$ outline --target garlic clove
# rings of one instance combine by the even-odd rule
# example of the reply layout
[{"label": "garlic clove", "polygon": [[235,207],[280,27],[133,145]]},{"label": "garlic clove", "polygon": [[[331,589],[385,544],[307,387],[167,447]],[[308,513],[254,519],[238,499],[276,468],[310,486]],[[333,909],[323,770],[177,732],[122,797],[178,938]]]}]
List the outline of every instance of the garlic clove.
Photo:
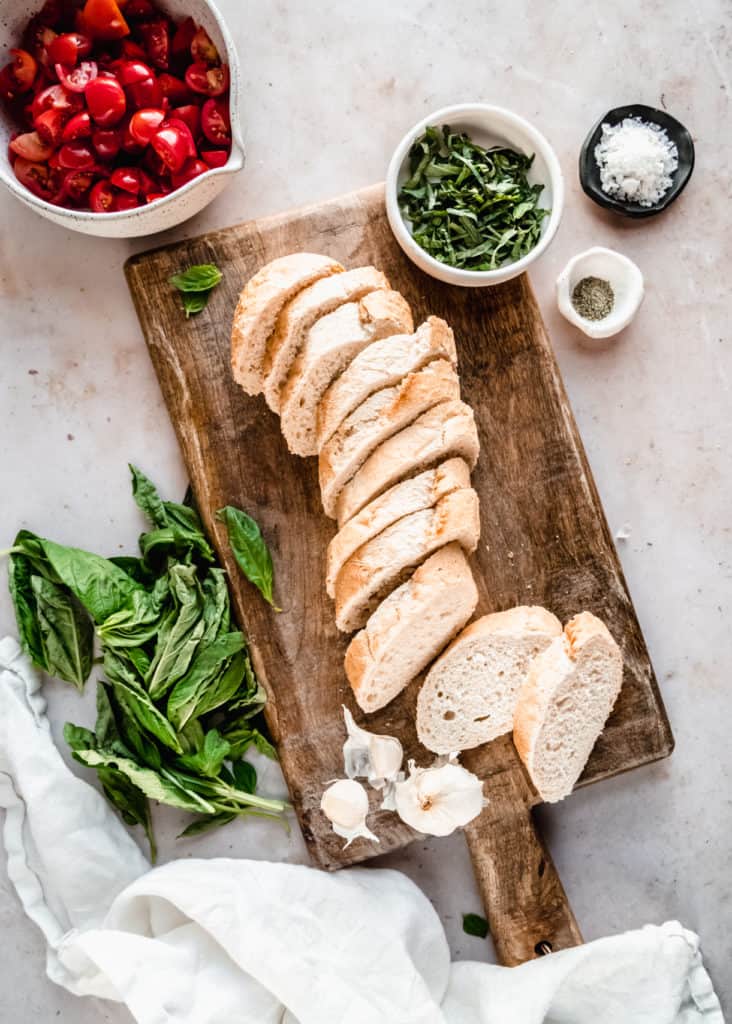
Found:
[{"label": "garlic clove", "polygon": [[335,834],[347,840],[346,849],[356,838],[362,837],[379,843],[378,838],[365,826],[369,808],[368,796],[364,787],[354,779],[343,779],[332,783],[323,794],[320,805],[322,811],[331,823]]},{"label": "garlic clove", "polygon": [[419,832],[437,836],[447,836],[477,817],[485,805],[482,782],[476,776],[460,765],[452,757],[445,762],[437,764],[430,768],[418,768],[413,760],[409,762],[409,777],[395,785],[394,796],[397,813],[406,823]]},{"label": "garlic clove", "polygon": [[370,785],[377,789],[383,789],[398,778],[403,760],[403,749],[399,740],[395,737],[373,734],[363,729],[356,724],[350,711],[344,705],[343,710],[348,735],[343,748],[346,775],[351,779],[358,778],[367,778]]}]

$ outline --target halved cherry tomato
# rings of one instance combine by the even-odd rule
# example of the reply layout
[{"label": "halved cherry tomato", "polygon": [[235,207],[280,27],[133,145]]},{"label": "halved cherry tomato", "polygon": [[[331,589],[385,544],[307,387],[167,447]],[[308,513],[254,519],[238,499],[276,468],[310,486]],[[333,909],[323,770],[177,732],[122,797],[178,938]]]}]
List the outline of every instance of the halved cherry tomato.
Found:
[{"label": "halved cherry tomato", "polygon": [[93,187],[90,194],[90,207],[92,212],[99,213],[111,212],[114,210],[115,198],[115,194],[113,189],[108,180],[100,180]]},{"label": "halved cherry tomato", "polygon": [[153,76],[153,70],[141,60],[127,60],[121,61],[115,71],[116,77],[122,86],[128,86],[145,80]]},{"label": "halved cherry tomato", "polygon": [[122,147],[124,138],[123,132],[118,128],[114,129],[98,129],[93,132],[92,137],[92,143],[99,159],[105,161],[114,159],[117,155]]},{"label": "halved cherry tomato", "polygon": [[161,16],[148,21],[143,22],[138,25],[137,30],[142,38],[142,43],[149,59],[154,66],[162,70],[167,70],[169,66],[170,52],[170,42],[169,25],[166,19]]},{"label": "halved cherry tomato", "polygon": [[114,207],[116,211],[124,211],[136,208],[140,205],[139,199],[129,193],[119,192],[115,195]]},{"label": "halved cherry tomato", "polygon": [[9,51],[14,60],[5,66],[4,71],[13,87],[15,93],[22,93],[30,90],[35,80],[38,68],[38,62],[30,53],[23,49],[12,49]]},{"label": "halved cherry tomato", "polygon": [[90,55],[92,47],[92,42],[88,37],[76,32],[59,34],[52,40],[47,49],[50,63],[71,66]]},{"label": "halved cherry tomato", "polygon": [[163,73],[158,76],[158,83],[163,95],[170,100],[171,105],[176,106],[189,102],[192,97],[189,89],[182,80],[168,73]]},{"label": "halved cherry tomato", "polygon": [[136,109],[154,107],[156,108],[161,106],[164,100],[164,96],[159,79],[152,77],[134,83],[127,87],[126,94],[129,100],[130,106]]},{"label": "halved cherry tomato", "polygon": [[212,67],[200,62],[196,62],[188,67],[185,74],[185,80],[190,89],[197,93],[214,97],[222,95],[229,86],[229,75],[227,65]]},{"label": "halved cherry tomato", "polygon": [[218,64],[220,61],[218,50],[203,27],[199,27],[196,32],[191,41],[190,50],[194,62],[200,62],[210,65]]},{"label": "halved cherry tomato", "polygon": [[210,168],[215,168],[224,166],[227,162],[230,154],[228,150],[203,150],[201,153],[201,157]]},{"label": "halved cherry tomato", "polygon": [[122,59],[129,60],[138,60],[145,61],[147,56],[143,48],[136,42],[129,38],[124,38],[121,43],[121,48],[120,55]]},{"label": "halved cherry tomato", "polygon": [[62,186],[62,179],[58,171],[53,170],[48,164],[29,161],[19,156],[14,162],[13,169],[18,180],[35,195],[40,198],[52,203],[57,202],[60,197]]},{"label": "halved cherry tomato", "polygon": [[130,34],[130,29],[121,12],[116,0],[87,0],[83,10],[83,18],[88,32],[94,38],[106,40],[112,40],[122,38]]},{"label": "halved cherry tomato", "polygon": [[[92,132],[92,122],[89,114],[86,110],[72,116],[63,129],[62,138],[64,142],[73,141],[80,138],[85,138],[91,136]],[[50,111],[40,117],[47,117],[49,113],[60,113]]]},{"label": "halved cherry tomato", "polygon": [[126,192],[136,195],[140,194],[143,190],[143,182],[142,173],[139,168],[129,167],[123,167],[115,169],[109,178],[112,185]]},{"label": "halved cherry tomato", "polygon": [[88,171],[94,168],[96,163],[95,153],[89,143],[79,140],[64,144],[58,152],[58,162],[60,167],[66,170]]},{"label": "halved cherry tomato", "polygon": [[35,130],[43,141],[54,148],[58,146],[62,140],[64,128],[64,114],[59,110],[50,109],[41,113],[34,123]]},{"label": "halved cherry tomato", "polygon": [[174,173],[180,172],[190,155],[190,133],[184,124],[185,132],[180,126],[183,122],[177,122],[179,124],[162,127],[151,137],[150,144],[170,171]]},{"label": "halved cherry tomato", "polygon": [[169,173],[169,169],[165,163],[154,149],[149,145],[144,151],[142,162],[144,166],[155,178],[159,180]]},{"label": "halved cherry tomato", "polygon": [[85,92],[85,98],[90,113],[95,122],[102,127],[108,127],[118,123],[125,114],[127,103],[124,91],[119,83],[114,78],[98,77],[87,85]]},{"label": "halved cherry tomato", "polygon": [[124,6],[124,12],[126,19],[145,18],[154,16],[155,10],[150,0],[129,0]]},{"label": "halved cherry tomato", "polygon": [[151,192],[146,195],[146,203],[150,204],[158,199],[164,198],[170,193],[164,192]]},{"label": "halved cherry tomato", "polygon": [[201,129],[201,108],[194,104],[188,104],[176,107],[170,111],[170,118],[178,119],[186,123],[193,137],[196,138],[200,135]]},{"label": "halved cherry tomato", "polygon": [[174,189],[178,189],[200,175],[207,172],[209,169],[208,165],[199,159],[189,159],[178,173],[172,173],[171,180]]},{"label": "halved cherry tomato", "polygon": [[94,182],[94,174],[90,171],[75,171],[71,170],[66,174],[63,185],[63,193],[73,201],[78,202],[82,200]]},{"label": "halved cherry tomato", "polygon": [[131,138],[141,146],[147,145],[166,117],[166,112],[159,108],[142,108],[134,113],[129,123],[129,131]]},{"label": "halved cherry tomato", "polygon": [[206,138],[215,145],[220,146],[227,145],[231,140],[231,129],[228,102],[211,98],[205,101],[201,110],[201,129]]},{"label": "halved cherry tomato", "polygon": [[33,101],[31,109],[32,118],[34,122],[44,111],[51,109],[60,110],[67,117],[83,108],[83,100],[80,95],[69,92],[60,85],[51,85],[37,94]]},{"label": "halved cherry tomato", "polygon": [[197,31],[197,27],[196,23],[192,17],[188,17],[178,26],[173,36],[171,44],[171,52],[174,59],[182,61],[186,63],[190,62],[191,44],[193,39]]},{"label": "halved cherry tomato", "polygon": [[55,70],[61,84],[70,92],[83,93],[87,85],[98,77],[99,72],[97,63],[93,61],[82,61],[77,67],[67,68],[60,63],[55,65]]},{"label": "halved cherry tomato", "polygon": [[187,148],[187,156],[192,159],[198,155],[195,142],[193,136],[187,123],[170,115],[161,127],[174,127],[185,137]]},{"label": "halved cherry tomato", "polygon": [[34,131],[18,135],[10,142],[9,147],[12,152],[26,160],[38,163],[46,161],[52,155],[54,148],[52,145],[42,140],[37,131]]}]

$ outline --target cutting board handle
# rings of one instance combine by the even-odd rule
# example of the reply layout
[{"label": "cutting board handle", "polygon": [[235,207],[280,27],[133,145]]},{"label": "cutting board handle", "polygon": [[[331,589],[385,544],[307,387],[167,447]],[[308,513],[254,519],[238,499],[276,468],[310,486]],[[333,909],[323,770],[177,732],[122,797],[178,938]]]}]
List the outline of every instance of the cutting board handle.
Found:
[{"label": "cutting board handle", "polygon": [[555,866],[535,827],[529,803],[530,791],[518,767],[488,778],[484,790],[489,802],[481,815],[467,826],[466,835],[476,876],[499,961],[505,966],[514,966],[542,955],[581,944],[583,940]]}]

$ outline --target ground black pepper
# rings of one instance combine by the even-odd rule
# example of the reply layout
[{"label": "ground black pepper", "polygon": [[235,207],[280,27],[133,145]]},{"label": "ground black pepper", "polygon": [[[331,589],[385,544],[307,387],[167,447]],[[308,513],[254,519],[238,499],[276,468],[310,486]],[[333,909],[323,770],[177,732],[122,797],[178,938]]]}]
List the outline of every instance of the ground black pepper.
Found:
[{"label": "ground black pepper", "polygon": [[572,304],[579,315],[588,320],[595,321],[602,320],[612,311],[614,303],[614,294],[611,286],[608,281],[594,276],[588,276],[579,281],[573,290],[571,298]]}]

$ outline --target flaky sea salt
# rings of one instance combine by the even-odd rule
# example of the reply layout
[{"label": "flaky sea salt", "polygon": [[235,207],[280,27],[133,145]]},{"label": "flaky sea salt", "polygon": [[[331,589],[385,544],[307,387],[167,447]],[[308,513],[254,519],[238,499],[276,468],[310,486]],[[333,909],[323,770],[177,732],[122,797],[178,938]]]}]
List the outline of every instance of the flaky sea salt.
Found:
[{"label": "flaky sea salt", "polygon": [[601,187],[605,193],[622,200],[636,202],[643,207],[650,207],[659,201],[671,186],[673,173],[678,166],[678,152],[675,143],[667,137],[666,131],[656,124],[633,118],[626,118],[617,125],[603,124],[601,140],[595,148],[594,155],[600,171]]}]

